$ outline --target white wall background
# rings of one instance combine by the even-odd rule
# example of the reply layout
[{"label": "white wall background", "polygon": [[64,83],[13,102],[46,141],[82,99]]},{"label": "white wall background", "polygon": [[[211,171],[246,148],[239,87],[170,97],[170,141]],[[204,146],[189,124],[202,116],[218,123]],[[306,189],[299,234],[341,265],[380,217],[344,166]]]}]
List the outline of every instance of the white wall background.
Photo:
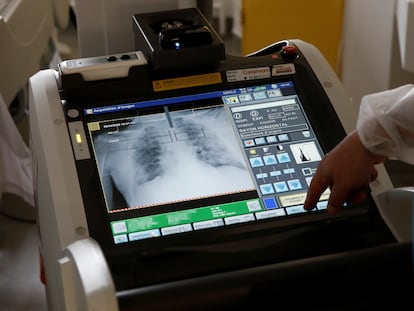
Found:
[{"label": "white wall background", "polygon": [[[414,73],[404,70],[401,65],[400,50],[397,31],[395,9],[396,0],[345,0],[343,36],[342,71],[341,78],[346,89],[353,99],[354,103],[359,106],[360,100],[364,95],[396,87],[406,83],[414,83]],[[414,56],[414,51],[410,54]]]}]

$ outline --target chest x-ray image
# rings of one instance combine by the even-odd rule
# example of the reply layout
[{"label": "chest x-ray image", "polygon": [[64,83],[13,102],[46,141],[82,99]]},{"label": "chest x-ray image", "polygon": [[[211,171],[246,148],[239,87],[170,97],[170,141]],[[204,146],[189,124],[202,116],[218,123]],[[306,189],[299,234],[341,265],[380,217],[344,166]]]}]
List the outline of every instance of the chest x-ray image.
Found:
[{"label": "chest x-ray image", "polygon": [[165,111],[161,113],[108,121],[101,123],[98,131],[92,131],[93,143],[108,210],[113,211],[134,208],[141,208],[240,192],[254,189],[254,185],[250,176],[235,136],[225,114],[224,107],[218,106],[212,108]]}]

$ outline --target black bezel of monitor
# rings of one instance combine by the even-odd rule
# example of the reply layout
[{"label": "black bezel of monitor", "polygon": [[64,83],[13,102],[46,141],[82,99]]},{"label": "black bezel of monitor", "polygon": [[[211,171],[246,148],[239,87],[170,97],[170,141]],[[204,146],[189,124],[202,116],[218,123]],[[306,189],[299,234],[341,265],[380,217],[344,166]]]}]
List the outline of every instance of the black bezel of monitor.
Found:
[{"label": "black bezel of monitor", "polygon": [[[156,238],[145,239],[127,243],[115,244],[111,232],[109,224],[111,220],[105,207],[105,203],[96,163],[92,156],[92,159],[77,161],[78,172],[88,221],[89,229],[91,236],[96,239],[107,254],[114,254],[132,251],[135,253],[146,252],[153,250],[201,244],[213,244],[219,241],[230,240],[250,234],[259,235],[269,231],[280,230],[287,226],[323,221],[338,217],[330,215],[323,211],[305,214],[288,216],[281,219],[272,218],[254,222],[242,223],[197,231],[193,231]],[[177,92],[158,94],[132,101],[122,100],[124,101],[91,104],[86,108],[128,104],[132,102],[137,103],[141,101],[195,94],[212,91],[219,91],[281,83],[293,83],[296,93],[323,152],[327,152],[339,141],[344,137],[345,132],[330,102],[323,89],[315,78],[310,81],[296,75],[282,79],[278,78],[262,81],[251,81],[239,83],[216,85],[212,87],[206,87],[202,90],[198,89],[188,89]],[[362,208],[350,206],[340,217],[346,217],[355,213],[365,212],[367,206],[362,203]],[[97,115],[91,114],[82,117],[86,131],[88,122],[100,120],[103,115]],[[116,212],[118,218],[126,218],[133,217],[134,211]],[[115,114],[119,117],[131,115],[131,109]],[[91,141],[88,137],[89,147],[92,151]],[[116,118],[112,113],[110,118]],[[67,108],[71,107],[70,103]]]}]

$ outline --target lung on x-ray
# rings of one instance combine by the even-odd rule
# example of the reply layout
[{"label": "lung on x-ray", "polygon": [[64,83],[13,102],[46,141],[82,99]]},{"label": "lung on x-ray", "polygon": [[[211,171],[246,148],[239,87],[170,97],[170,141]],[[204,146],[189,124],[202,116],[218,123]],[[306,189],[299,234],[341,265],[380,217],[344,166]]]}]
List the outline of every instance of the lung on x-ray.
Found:
[{"label": "lung on x-ray", "polygon": [[171,111],[166,110],[161,113],[101,122],[98,131],[93,132],[93,142],[108,209],[110,211],[128,208],[141,208],[240,192],[254,189],[254,185],[250,177],[234,134],[226,118],[223,106],[219,106],[212,108]]}]

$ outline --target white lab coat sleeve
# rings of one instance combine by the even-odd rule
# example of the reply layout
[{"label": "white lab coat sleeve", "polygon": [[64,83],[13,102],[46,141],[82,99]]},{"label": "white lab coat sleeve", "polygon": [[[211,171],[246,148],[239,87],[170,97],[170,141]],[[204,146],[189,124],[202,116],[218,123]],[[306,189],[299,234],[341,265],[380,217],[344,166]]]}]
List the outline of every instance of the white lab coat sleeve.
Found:
[{"label": "white lab coat sleeve", "polygon": [[414,85],[408,84],[389,90],[364,96],[361,101],[360,109],[356,128],[359,136],[362,142],[372,153],[397,159],[414,165]]}]

